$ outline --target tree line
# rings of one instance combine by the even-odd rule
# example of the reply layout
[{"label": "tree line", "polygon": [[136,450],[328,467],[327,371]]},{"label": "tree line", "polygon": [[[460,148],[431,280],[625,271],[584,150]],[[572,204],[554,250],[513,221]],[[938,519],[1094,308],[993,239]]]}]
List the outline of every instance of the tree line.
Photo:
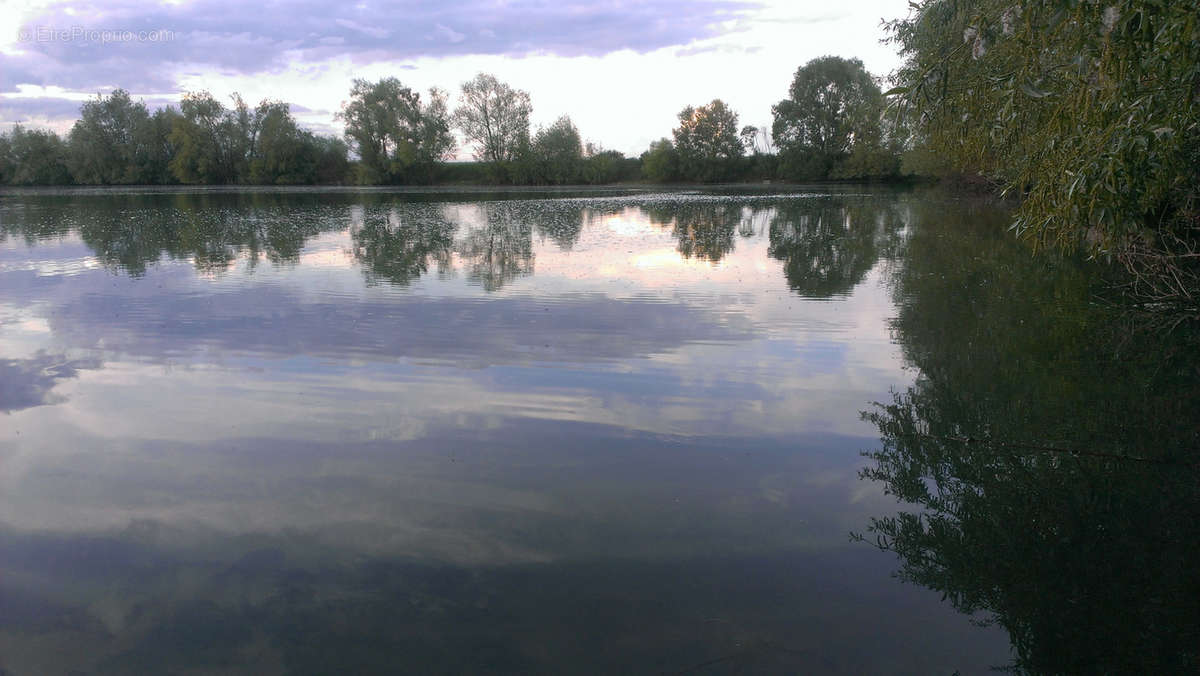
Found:
[{"label": "tree line", "polygon": [[[186,93],[179,104],[152,111],[122,88],[83,103],[78,120],[64,139],[50,130],[29,129],[19,124],[0,136],[0,183],[12,185],[221,184],[346,184],[383,185],[458,182],[536,185],[599,184],[627,181],[690,182],[765,180],[889,179],[899,177],[901,138],[885,121],[880,87],[859,61],[825,56],[798,69],[787,98],[774,106],[771,129],[739,125],[737,113],[720,99],[679,112],[679,126],[637,158],[586,141],[567,114],[545,127],[531,129],[532,104],[529,94],[483,72],[462,84],[456,107],[451,111],[448,93],[435,87],[422,94],[392,76],[373,82],[356,78],[338,116],[346,130],[341,138],[316,134],[301,128],[287,103],[267,99],[252,107],[235,93],[228,107],[206,91]],[[450,163],[457,150],[456,129],[473,149],[476,163]]]}]

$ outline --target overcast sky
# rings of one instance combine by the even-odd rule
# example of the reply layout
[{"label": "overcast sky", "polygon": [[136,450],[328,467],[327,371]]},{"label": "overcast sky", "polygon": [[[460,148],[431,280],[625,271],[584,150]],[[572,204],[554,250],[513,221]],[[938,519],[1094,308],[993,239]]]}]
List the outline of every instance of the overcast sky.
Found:
[{"label": "overcast sky", "polygon": [[568,113],[586,138],[630,155],[640,154],[652,140],[669,135],[680,108],[722,97],[739,114],[741,124],[770,124],[770,105],[784,97],[795,69],[809,60],[826,54],[860,58],[873,74],[885,76],[899,63],[892,47],[881,44],[881,20],[901,17],[908,0],[854,0],[838,3],[799,0],[667,0],[584,2],[545,0],[411,0],[394,2],[315,0],[246,2],[242,0],[120,0],[73,2],[0,0],[0,129],[17,122],[67,131],[84,99],[122,86],[154,108],[177,100],[182,91],[206,89],[224,100],[235,91],[252,103],[266,97],[288,101],[300,122],[318,132],[341,133],[336,115],[355,77],[374,79],[394,75],[413,89],[444,88],[456,99],[460,84],[482,70],[532,94],[535,127]]}]

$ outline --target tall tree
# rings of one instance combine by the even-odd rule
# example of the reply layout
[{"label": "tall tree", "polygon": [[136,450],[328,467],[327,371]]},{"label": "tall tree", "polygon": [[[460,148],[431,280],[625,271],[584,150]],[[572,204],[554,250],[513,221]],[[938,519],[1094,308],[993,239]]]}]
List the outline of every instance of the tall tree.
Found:
[{"label": "tall tree", "polygon": [[344,105],[341,115],[346,124],[346,138],[361,159],[365,172],[362,181],[372,183],[426,182],[432,179],[432,171],[453,151],[454,141],[449,129],[449,120],[444,93],[436,89],[431,90],[428,103],[422,104],[420,94],[403,85],[398,79],[391,77],[373,83],[360,79],[354,81],[349,102]]},{"label": "tall tree", "polygon": [[170,169],[170,163],[175,153],[175,148],[170,139],[173,127],[180,114],[174,107],[170,106],[156,110],[134,129],[136,152],[133,156],[130,171],[130,182],[140,184],[163,184],[175,182],[175,178]]},{"label": "tall tree", "polygon": [[427,101],[421,106],[421,143],[418,150],[418,164],[428,172],[428,180],[432,182],[435,171],[441,163],[453,157],[457,144],[451,129],[452,125],[451,115],[448,108],[448,95],[444,90],[434,87],[429,90]]},{"label": "tall tree", "polygon": [[0,133],[0,185],[9,184],[13,173],[15,169],[12,153],[12,145],[10,135],[5,133]]},{"label": "tall tree", "polygon": [[264,101],[255,109],[253,119],[254,141],[249,170],[249,179],[251,183],[278,184],[308,183],[313,181],[317,162],[316,152],[311,133],[301,130],[290,113],[290,105],[280,102]]},{"label": "tall tree", "polygon": [[739,135],[738,116],[721,99],[715,99],[708,104],[695,108],[689,105],[679,113],[680,126],[673,131],[676,149],[679,159],[679,170],[683,177],[690,180],[713,181],[731,178],[736,170],[736,160],[742,157],[744,149]]},{"label": "tall tree", "polygon": [[503,178],[508,164],[514,162],[529,146],[529,119],[532,109],[529,94],[522,90],[517,90],[488,74],[480,73],[471,80],[462,84],[459,106],[454,113],[454,122],[470,142],[475,144],[477,158],[490,164],[495,178]]},{"label": "tall tree", "polygon": [[580,134],[570,118],[564,115],[549,126],[538,131],[533,142],[533,151],[537,167],[538,179],[551,184],[566,184],[579,182],[581,176],[583,157],[583,146]]},{"label": "tall tree", "polygon": [[797,70],[789,90],[789,97],[776,104],[772,110],[774,118],[772,132],[782,157],[782,170],[788,178],[811,179],[827,179],[837,164],[848,157],[857,143],[865,143],[879,135],[879,121],[882,109],[882,96],[879,88],[860,60],[826,56],[811,61]]},{"label": "tall tree", "polygon": [[236,161],[233,144],[227,134],[230,126],[225,107],[207,91],[186,93],[181,102],[180,115],[174,122],[169,139],[177,151],[170,164],[171,171],[180,182],[217,184],[234,182],[235,178]]},{"label": "tall tree", "polygon": [[140,146],[144,136],[139,133],[151,118],[144,103],[133,101],[125,89],[116,89],[107,97],[98,94],[95,99],[85,102],[80,108],[80,118],[71,129],[68,139],[68,166],[76,182],[88,184],[106,184],[129,183],[137,180],[136,172],[137,158],[148,150]]},{"label": "tall tree", "polygon": [[[251,108],[237,92],[232,95],[234,107],[225,114],[220,126],[220,134],[226,143],[233,168],[233,175],[229,182],[241,183],[250,182],[250,167],[255,155],[258,134],[262,115],[269,110],[268,102],[264,101],[263,105],[258,108]],[[278,104],[283,105],[286,111],[286,104]]]}]

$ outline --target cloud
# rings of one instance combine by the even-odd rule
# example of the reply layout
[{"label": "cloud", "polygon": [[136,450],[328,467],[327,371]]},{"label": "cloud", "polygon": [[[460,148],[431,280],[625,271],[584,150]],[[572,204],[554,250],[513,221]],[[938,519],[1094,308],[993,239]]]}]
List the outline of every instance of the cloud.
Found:
[{"label": "cloud", "polygon": [[439,37],[443,38],[451,43],[460,43],[464,41],[466,37],[463,33],[459,33],[448,27],[437,23],[435,32]]},{"label": "cloud", "polygon": [[79,101],[55,97],[31,97],[29,98],[0,98],[0,125],[7,125],[18,122],[45,121],[71,120],[77,118],[80,106]]},{"label": "cloud", "polygon": [[292,61],[313,62],[348,56],[359,62],[479,55],[519,56],[532,53],[566,56],[597,56],[620,50],[647,52],[670,46],[680,46],[729,32],[756,5],[730,0],[661,0],[639,3],[552,3],[533,0],[516,0],[499,7],[489,0],[454,3],[415,1],[355,5],[304,0],[272,12],[249,14],[234,0],[203,0],[182,4],[150,4],[132,0],[55,5],[25,19],[21,27],[24,40],[16,45],[23,53],[0,54],[0,84],[10,90],[15,84],[47,82],[79,90],[118,86],[159,91],[173,87],[176,70],[192,68],[234,74],[256,74],[280,69]]},{"label": "cloud", "polygon": [[[16,122],[35,127],[49,126],[64,134],[79,116],[79,111],[84,100],[77,96],[72,96],[66,93],[62,96],[46,95],[0,95],[0,129],[7,128]],[[151,112],[178,102],[176,96],[139,96],[135,94],[134,98],[144,103]],[[310,113],[302,106],[292,105],[292,111],[299,113]]]}]

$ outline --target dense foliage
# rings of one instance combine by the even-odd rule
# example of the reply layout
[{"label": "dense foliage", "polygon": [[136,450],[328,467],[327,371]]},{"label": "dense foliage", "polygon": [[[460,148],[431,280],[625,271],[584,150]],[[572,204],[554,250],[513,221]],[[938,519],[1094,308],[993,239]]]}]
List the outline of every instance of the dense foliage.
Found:
[{"label": "dense foliage", "polygon": [[1155,301],[1185,301],[1200,289],[1195,243],[1200,226],[1196,200],[1200,177],[1200,15],[1194,3],[1165,0],[924,0],[903,20],[890,24],[891,35],[907,60],[896,76],[899,86],[894,91],[924,145],[958,171],[981,173],[1024,197],[1014,227],[1039,245],[1080,248],[1126,261],[1145,285],[1141,288]]},{"label": "dense foliage", "polygon": [[687,180],[709,181],[728,180],[737,159],[743,156],[744,148],[739,134],[738,115],[719,99],[715,99],[708,104],[697,107],[687,106],[678,115],[680,125],[673,132],[680,176]]},{"label": "dense foliage", "polygon": [[651,181],[666,182],[677,179],[679,172],[679,159],[673,143],[670,139],[664,138],[651,143],[649,149],[642,154],[641,159],[644,176]]},{"label": "dense foliage", "polygon": [[27,130],[18,123],[9,134],[0,136],[0,177],[9,185],[58,185],[72,182],[67,166],[67,146],[54,132],[42,130]]},{"label": "dense foliage", "polygon": [[583,143],[579,132],[568,116],[562,116],[548,127],[539,130],[534,139],[532,149],[536,163],[537,179],[541,182],[556,184],[568,184],[581,182],[583,167]]},{"label": "dense foliage", "polygon": [[153,183],[168,175],[167,163],[169,159],[161,152],[165,135],[169,133],[173,122],[171,112],[159,111],[156,119],[152,117],[144,103],[134,102],[125,90],[116,90],[108,98],[100,97],[84,103],[80,110],[80,118],[73,127],[68,137],[67,167],[78,182],[97,184]]},{"label": "dense foliage", "polygon": [[789,97],[774,106],[773,138],[781,153],[780,170],[783,177],[804,180],[819,180],[831,178],[876,178],[893,176],[898,173],[898,148],[886,146],[892,139],[884,139],[881,124],[882,96],[878,85],[859,60],[827,56],[813,60],[797,70],[789,90]]},{"label": "dense foliage", "polygon": [[455,148],[455,141],[451,134],[445,94],[437,89],[430,89],[428,102],[422,103],[420,94],[411,90],[394,77],[373,83],[360,79],[354,81],[349,102],[344,105],[340,116],[346,125],[345,136],[360,159],[358,180],[362,183],[416,183],[432,181],[437,164],[451,156]]}]

